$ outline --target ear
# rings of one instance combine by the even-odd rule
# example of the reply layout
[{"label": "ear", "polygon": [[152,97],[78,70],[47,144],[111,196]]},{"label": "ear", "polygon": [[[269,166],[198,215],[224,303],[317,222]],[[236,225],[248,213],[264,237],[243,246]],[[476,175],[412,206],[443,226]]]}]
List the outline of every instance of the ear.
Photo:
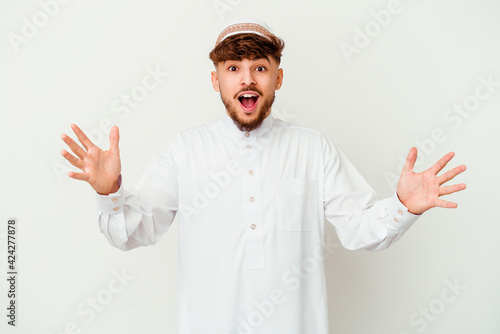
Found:
[{"label": "ear", "polygon": [[218,76],[216,71],[212,71],[211,74],[211,79],[213,87],[213,88],[216,92],[220,92],[220,88],[219,83]]},{"label": "ear", "polygon": [[276,80],[275,90],[279,90],[281,88],[283,80],[283,69],[281,68],[278,69],[278,74]]}]

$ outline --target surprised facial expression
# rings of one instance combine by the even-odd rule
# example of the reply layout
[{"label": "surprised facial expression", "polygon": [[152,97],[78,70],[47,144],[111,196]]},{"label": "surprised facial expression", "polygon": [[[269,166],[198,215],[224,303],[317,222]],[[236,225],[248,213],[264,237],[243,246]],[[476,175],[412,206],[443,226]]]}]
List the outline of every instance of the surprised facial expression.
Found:
[{"label": "surprised facial expression", "polygon": [[275,90],[280,89],[282,82],[283,72],[279,65],[272,57],[255,59],[230,60],[219,63],[215,72],[212,72],[212,83],[215,91],[220,92],[221,98],[226,108],[226,112],[230,116],[241,131],[250,131],[259,127],[264,119],[270,114],[272,105],[275,97]]}]

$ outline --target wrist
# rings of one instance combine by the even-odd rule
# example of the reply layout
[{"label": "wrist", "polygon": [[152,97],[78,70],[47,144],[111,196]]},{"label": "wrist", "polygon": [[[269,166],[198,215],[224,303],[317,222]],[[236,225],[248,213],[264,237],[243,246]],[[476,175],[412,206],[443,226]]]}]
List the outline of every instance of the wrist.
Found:
[{"label": "wrist", "polygon": [[103,195],[106,196],[110,194],[116,193],[120,189],[121,183],[121,173],[118,178],[114,184],[108,189],[106,190],[96,190],[96,191],[99,195]]},{"label": "wrist", "polygon": [[409,207],[408,202],[409,201],[405,200],[403,201],[399,195],[397,191],[396,190],[396,195],[398,200],[406,209],[408,213],[415,215],[420,215],[426,211],[418,212],[418,210],[414,210],[411,205]]}]

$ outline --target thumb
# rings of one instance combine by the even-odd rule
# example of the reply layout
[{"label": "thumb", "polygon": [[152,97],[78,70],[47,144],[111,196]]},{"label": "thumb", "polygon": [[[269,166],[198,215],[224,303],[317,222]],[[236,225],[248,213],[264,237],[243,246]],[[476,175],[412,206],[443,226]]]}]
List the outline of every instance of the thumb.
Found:
[{"label": "thumb", "polygon": [[115,151],[118,153],[119,151],[118,142],[119,144],[119,130],[117,126],[113,126],[110,131],[110,138],[109,136],[110,144],[110,150]]},{"label": "thumb", "polygon": [[414,147],[413,146],[410,150],[408,155],[404,166],[402,170],[402,174],[412,173],[417,157],[417,149]]}]

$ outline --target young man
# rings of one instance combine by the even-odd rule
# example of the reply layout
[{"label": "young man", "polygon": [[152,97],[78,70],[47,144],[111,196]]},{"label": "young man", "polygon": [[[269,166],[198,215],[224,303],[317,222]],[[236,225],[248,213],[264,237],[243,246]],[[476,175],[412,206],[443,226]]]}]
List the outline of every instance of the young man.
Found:
[{"label": "young man", "polygon": [[279,66],[284,43],[263,24],[245,22],[228,26],[222,31],[210,56],[216,68],[212,75],[213,88],[221,95],[226,111],[223,119],[176,134],[153,159],[135,189],[128,191],[123,188],[118,145],[118,127],[113,127],[110,134],[110,150],[103,151],[93,145],[76,125],[71,126],[85,150],[66,135],[61,136],[77,157],[63,150],[62,155],[83,173],[68,173],[71,178],[87,181],[97,192],[100,230],[112,245],[124,250],[155,244],[168,229],[177,213],[179,228],[178,333],[224,334],[247,333],[328,334],[328,326],[325,278],[323,262],[324,218],[333,224],[344,247],[351,249],[381,250],[396,242],[423,212],[433,207],[455,208],[456,204],[441,200],[439,196],[465,189],[465,185],[441,186],[465,170],[465,166],[459,166],[437,177],[437,173],[452,159],[453,153],[447,154],[428,170],[417,174],[412,171],[417,155],[416,148],[411,149],[393,197],[378,201],[375,193],[344,155],[322,133],[270,116],[275,93],[282,85],[283,71]]}]

